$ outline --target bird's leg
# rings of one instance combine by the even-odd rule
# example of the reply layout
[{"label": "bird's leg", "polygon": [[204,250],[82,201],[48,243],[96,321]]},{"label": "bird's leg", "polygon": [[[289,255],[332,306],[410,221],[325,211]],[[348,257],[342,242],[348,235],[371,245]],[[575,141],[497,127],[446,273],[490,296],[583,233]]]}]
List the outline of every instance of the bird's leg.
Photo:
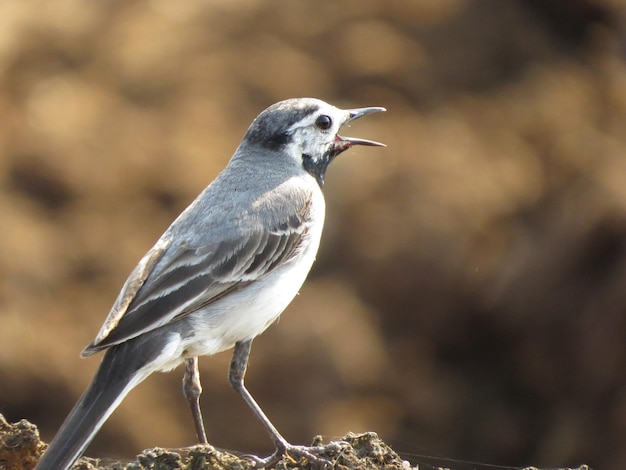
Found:
[{"label": "bird's leg", "polygon": [[204,444],[208,443],[203,421],[199,400],[202,390],[198,366],[198,357],[193,357],[185,360],[185,371],[183,381],[183,393],[190,407],[199,443]]},{"label": "bird's leg", "polygon": [[246,456],[253,460],[256,467],[263,468],[277,462],[286,454],[298,457],[303,457],[311,461],[325,466],[332,465],[330,462],[313,454],[319,453],[329,450],[341,450],[341,444],[337,443],[332,443],[325,446],[316,446],[310,447],[293,445],[288,443],[285,438],[281,435],[254,399],[244,384],[244,378],[247,366],[252,340],[236,342],[234,350],[229,372],[229,381],[232,387],[238,392],[266,429],[274,443],[276,447],[275,453],[264,459],[254,456]]}]

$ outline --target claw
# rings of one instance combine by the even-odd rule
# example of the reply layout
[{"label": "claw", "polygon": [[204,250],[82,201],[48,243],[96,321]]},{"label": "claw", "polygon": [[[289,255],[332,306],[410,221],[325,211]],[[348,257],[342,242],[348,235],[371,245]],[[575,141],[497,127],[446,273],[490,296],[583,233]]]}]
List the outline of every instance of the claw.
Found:
[{"label": "claw", "polygon": [[266,468],[278,462],[283,458],[287,457],[291,458],[295,457],[300,459],[303,458],[324,468],[334,468],[334,463],[327,459],[314,454],[341,451],[344,446],[350,444],[345,441],[337,441],[325,445],[313,446],[300,446],[288,444],[279,446],[274,453],[264,459],[251,454],[243,455],[242,458],[251,460],[254,464],[255,468]]}]

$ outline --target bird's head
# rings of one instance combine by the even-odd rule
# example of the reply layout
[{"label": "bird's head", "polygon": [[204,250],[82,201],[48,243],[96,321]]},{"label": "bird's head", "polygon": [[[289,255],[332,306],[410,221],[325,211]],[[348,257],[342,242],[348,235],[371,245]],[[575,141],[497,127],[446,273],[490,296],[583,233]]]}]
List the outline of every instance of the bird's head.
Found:
[{"label": "bird's head", "polygon": [[298,98],[279,102],[264,110],[251,124],[243,140],[250,145],[259,146],[267,150],[280,153],[294,160],[316,179],[321,187],[323,186],[325,173],[328,166],[335,157],[354,145],[384,146],[384,144],[369,140],[339,136],[338,131],[344,125],[366,114],[385,111],[383,107],[373,107],[343,110],[317,99],[309,98]]}]

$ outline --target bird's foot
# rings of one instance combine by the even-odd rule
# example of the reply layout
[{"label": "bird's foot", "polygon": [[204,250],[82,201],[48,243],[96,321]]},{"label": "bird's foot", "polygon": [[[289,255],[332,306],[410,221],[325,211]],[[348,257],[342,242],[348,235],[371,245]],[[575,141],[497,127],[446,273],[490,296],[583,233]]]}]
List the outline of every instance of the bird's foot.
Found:
[{"label": "bird's foot", "polygon": [[317,445],[307,446],[293,445],[286,442],[279,442],[274,453],[264,459],[253,455],[246,455],[245,458],[250,459],[254,464],[255,468],[266,468],[275,464],[285,457],[297,462],[298,460],[303,459],[315,464],[321,468],[333,468],[333,462],[327,458],[321,456],[329,453],[340,452],[348,443],[344,441],[338,441],[323,445]]}]

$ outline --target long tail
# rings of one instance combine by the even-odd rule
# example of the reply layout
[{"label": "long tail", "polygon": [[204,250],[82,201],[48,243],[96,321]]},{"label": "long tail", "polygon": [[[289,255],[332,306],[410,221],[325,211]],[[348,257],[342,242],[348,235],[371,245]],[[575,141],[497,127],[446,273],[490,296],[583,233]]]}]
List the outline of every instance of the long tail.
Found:
[{"label": "long tail", "polygon": [[105,421],[130,391],[154,371],[148,366],[161,351],[154,341],[146,341],[140,337],[109,348],[93,380],[67,417],[34,470],[67,470],[81,455]]}]

